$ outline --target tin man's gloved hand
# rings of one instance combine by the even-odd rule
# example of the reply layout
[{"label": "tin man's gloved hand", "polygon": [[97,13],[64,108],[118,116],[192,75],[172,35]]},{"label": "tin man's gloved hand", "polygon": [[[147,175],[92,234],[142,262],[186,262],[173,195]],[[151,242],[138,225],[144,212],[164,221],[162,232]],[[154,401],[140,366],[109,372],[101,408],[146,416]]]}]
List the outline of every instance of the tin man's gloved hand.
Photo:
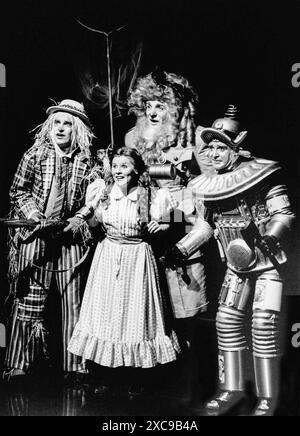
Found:
[{"label": "tin man's gloved hand", "polygon": [[183,265],[186,258],[179,248],[176,245],[169,249],[168,249],[160,259],[166,268],[170,268],[174,270],[175,270],[177,266],[181,266]]},{"label": "tin man's gloved hand", "polygon": [[265,235],[261,237],[263,242],[272,253],[276,253],[280,247],[280,245],[279,241],[275,236],[271,235]]}]

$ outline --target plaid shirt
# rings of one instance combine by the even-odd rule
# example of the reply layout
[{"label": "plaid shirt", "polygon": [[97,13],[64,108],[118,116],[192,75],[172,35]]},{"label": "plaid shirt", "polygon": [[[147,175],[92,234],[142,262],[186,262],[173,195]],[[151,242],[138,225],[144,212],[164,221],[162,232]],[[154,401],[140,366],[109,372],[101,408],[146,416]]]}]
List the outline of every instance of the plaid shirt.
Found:
[{"label": "plaid shirt", "polygon": [[[51,187],[55,171],[55,151],[53,145],[49,143],[46,143],[41,146],[34,146],[25,152],[16,172],[14,178],[10,191],[10,197],[12,205],[17,215],[21,218],[28,219],[35,210],[44,214]],[[84,199],[85,189],[82,185],[83,179],[88,173],[90,169],[90,163],[88,158],[83,153],[79,152],[74,156],[72,164],[71,186],[72,186],[69,208],[71,216],[84,204]]]},{"label": "plaid shirt", "polygon": [[[55,174],[55,158],[56,156],[54,146],[50,143],[46,143],[40,146],[33,146],[25,152],[16,172],[14,178],[10,191],[10,197],[14,215],[20,218],[29,219],[35,211],[44,214],[51,188],[52,181]],[[71,190],[68,208],[72,217],[84,204],[86,185],[83,179],[90,172],[91,163],[89,159],[80,151],[74,155],[72,162]],[[26,235],[26,229],[22,229],[20,233]]]}]

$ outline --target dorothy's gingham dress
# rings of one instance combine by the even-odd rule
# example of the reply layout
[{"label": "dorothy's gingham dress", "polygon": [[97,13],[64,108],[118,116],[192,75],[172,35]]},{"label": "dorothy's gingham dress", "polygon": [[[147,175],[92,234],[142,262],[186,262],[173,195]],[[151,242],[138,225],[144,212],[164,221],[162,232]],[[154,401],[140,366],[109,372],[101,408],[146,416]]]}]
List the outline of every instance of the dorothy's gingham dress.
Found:
[{"label": "dorothy's gingham dress", "polygon": [[[127,366],[148,368],[175,360],[176,354],[180,350],[175,332],[169,329],[165,320],[165,309],[161,293],[156,262],[150,245],[141,238],[141,225],[137,210],[137,188],[125,196],[115,184],[109,195],[109,202],[105,204],[98,201],[105,187],[103,180],[98,180],[89,186],[87,194],[87,205],[92,198],[95,206],[98,202],[95,213],[97,219],[102,221],[106,231],[106,238],[97,245],[86,287],[79,320],[76,326],[68,348],[73,353],[101,365],[110,367]],[[175,202],[167,190],[162,189],[157,192],[151,207],[151,217],[157,220],[175,206]]]}]

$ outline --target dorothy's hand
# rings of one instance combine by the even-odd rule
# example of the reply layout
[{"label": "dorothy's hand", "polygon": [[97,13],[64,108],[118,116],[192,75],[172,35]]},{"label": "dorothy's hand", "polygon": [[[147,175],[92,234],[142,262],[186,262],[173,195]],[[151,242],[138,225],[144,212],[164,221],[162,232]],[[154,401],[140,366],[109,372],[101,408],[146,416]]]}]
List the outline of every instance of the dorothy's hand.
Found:
[{"label": "dorothy's hand", "polygon": [[148,231],[150,234],[154,234],[160,231],[161,229],[162,231],[161,226],[157,221],[153,220],[149,222],[147,226]]}]

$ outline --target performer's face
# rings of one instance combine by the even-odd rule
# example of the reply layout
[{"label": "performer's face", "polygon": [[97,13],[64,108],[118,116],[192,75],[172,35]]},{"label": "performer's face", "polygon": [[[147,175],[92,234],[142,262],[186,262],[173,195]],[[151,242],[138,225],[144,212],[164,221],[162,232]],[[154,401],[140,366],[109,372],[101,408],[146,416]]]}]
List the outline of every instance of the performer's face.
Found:
[{"label": "performer's face", "polygon": [[160,126],[166,121],[168,114],[168,108],[166,104],[162,102],[155,100],[151,101],[146,102],[146,116],[151,126]]},{"label": "performer's face", "polygon": [[220,171],[229,167],[232,161],[232,157],[233,151],[225,143],[215,140],[208,144],[208,156],[210,157],[212,164],[216,171]]},{"label": "performer's face", "polygon": [[123,190],[125,190],[132,186],[137,179],[137,173],[134,166],[132,159],[126,156],[117,156],[113,158],[112,165],[112,175],[115,183]]},{"label": "performer's face", "polygon": [[52,134],[55,141],[58,146],[62,149],[66,149],[71,145],[72,133],[72,118],[70,114],[62,112],[55,113],[55,116],[53,122]]}]

